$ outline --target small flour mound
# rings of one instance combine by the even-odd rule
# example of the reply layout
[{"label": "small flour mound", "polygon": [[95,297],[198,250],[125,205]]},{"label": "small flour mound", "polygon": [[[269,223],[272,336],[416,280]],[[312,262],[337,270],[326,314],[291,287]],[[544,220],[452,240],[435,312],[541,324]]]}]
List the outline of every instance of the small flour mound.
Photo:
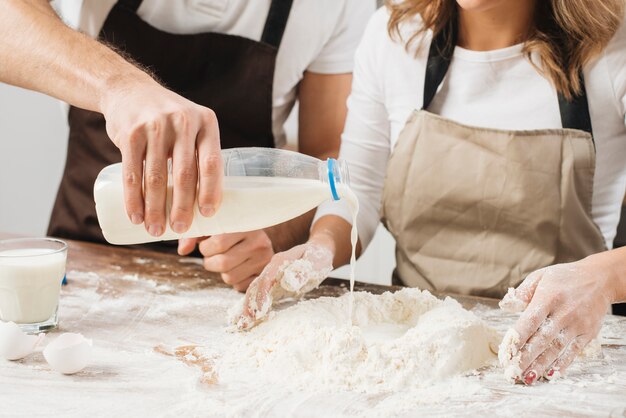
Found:
[{"label": "small flour mound", "polygon": [[222,354],[216,365],[219,381],[226,384],[253,379],[259,386],[283,382],[294,390],[303,389],[320,392],[350,390],[368,393],[385,393],[429,387],[444,380],[493,363],[496,355],[489,348],[500,340],[498,334],[475,315],[464,309],[453,299],[439,300],[428,292],[409,288],[393,293],[378,295],[362,292],[354,294],[353,326],[348,325],[349,294],[336,298],[323,298],[302,302],[278,312],[268,321],[245,333],[231,334],[232,344],[238,348]]}]

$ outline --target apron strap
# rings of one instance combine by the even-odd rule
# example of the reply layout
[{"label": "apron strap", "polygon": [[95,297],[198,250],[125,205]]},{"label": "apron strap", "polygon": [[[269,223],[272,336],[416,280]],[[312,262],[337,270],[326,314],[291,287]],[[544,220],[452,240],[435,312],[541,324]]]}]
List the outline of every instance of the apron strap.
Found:
[{"label": "apron strap", "polygon": [[278,49],[281,43],[293,3],[293,0],[272,0],[267,19],[261,39],[261,42],[268,44]]},{"label": "apron strap", "polygon": [[142,0],[119,0],[116,4],[116,6],[121,7],[125,9],[133,12],[137,12],[138,9],[142,2]]},{"label": "apron strap", "polygon": [[592,123],[590,115],[584,77],[582,69],[579,76],[580,77],[581,87],[581,93],[573,97],[572,100],[567,100],[560,92],[558,96],[561,117],[563,128],[581,130],[587,132],[593,136]]},{"label": "apron strap", "polygon": [[423,104],[422,110],[426,110],[430,105],[435,96],[447,73],[450,65],[458,38],[458,26],[455,18],[448,27],[444,29],[433,38],[430,46],[425,77]]},{"label": "apron strap", "polygon": [[[431,43],[426,70],[425,82],[424,87],[423,110],[427,109],[430,105],[445,77],[450,65],[458,38],[458,25],[456,20],[452,20],[450,25],[435,36]],[[581,130],[593,135],[592,126],[583,72],[581,70],[580,77],[582,89],[580,94],[568,100],[559,92],[558,97],[561,119],[563,128]]]}]

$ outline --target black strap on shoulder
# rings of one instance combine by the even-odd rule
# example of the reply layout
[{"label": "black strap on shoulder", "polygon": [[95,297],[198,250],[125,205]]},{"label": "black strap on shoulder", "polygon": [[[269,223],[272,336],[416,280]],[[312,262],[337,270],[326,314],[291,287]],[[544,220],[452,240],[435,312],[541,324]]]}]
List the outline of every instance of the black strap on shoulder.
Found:
[{"label": "black strap on shoulder", "polygon": [[449,26],[437,34],[433,39],[431,43],[426,70],[423,103],[422,109],[427,109],[430,105],[447,73],[452,59],[458,36],[458,24],[453,20]]},{"label": "black strap on shoulder", "polygon": [[[429,53],[425,79],[423,105],[422,109],[427,109],[431,103],[445,77],[450,65],[458,38],[458,25],[454,20],[449,27],[443,30],[434,37],[431,43]],[[567,100],[564,95],[559,93],[558,98],[563,129],[575,129],[587,132],[593,135],[592,126],[583,74],[581,70],[580,78],[582,88],[580,93],[571,100]]]},{"label": "black strap on shoulder", "polygon": [[116,6],[121,7],[128,10],[133,12],[137,12],[137,11],[140,6],[142,2],[142,0],[119,0],[116,4]]},{"label": "black strap on shoulder", "polygon": [[293,2],[293,0],[272,0],[266,22],[261,39],[261,41],[278,49],[281,43],[288,20]]},{"label": "black strap on shoulder", "polygon": [[563,128],[581,130],[593,135],[592,124],[589,109],[583,72],[581,71],[580,76],[581,92],[571,100],[567,100],[563,94],[559,93],[558,97],[561,117]]}]

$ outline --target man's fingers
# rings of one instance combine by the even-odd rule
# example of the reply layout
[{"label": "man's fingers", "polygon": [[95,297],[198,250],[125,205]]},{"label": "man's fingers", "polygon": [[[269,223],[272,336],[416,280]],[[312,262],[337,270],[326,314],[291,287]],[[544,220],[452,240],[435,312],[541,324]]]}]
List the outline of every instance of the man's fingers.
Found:
[{"label": "man's fingers", "polygon": [[162,235],[165,231],[166,219],[166,204],[168,177],[167,159],[169,150],[164,139],[163,124],[155,121],[145,127],[147,134],[147,151],[144,175],[145,226],[148,232],[153,236],[157,237]]},{"label": "man's fingers", "polygon": [[252,278],[259,276],[265,266],[263,264],[251,259],[249,259],[230,270],[221,274],[221,278],[225,283],[234,287],[238,286],[242,283],[249,280],[252,276]]},{"label": "man's fingers", "polygon": [[197,163],[195,147],[195,132],[193,138],[189,140],[190,128],[187,121],[185,119],[175,122],[179,125],[176,134],[180,136],[175,143],[173,151],[172,172],[173,193],[172,204],[169,221],[172,229],[175,232],[181,234],[188,230],[193,220],[195,205],[198,176],[197,169]]},{"label": "man's fingers", "polygon": [[[258,245],[260,235],[251,233],[244,233],[242,234],[226,234],[212,237],[201,243],[201,253],[205,255],[204,266],[206,270],[221,273],[230,273],[230,275],[222,276],[225,282],[232,285],[252,275],[258,275],[270,261],[273,254],[273,249]],[[239,266],[246,266],[245,270],[240,272]],[[214,254],[216,255],[205,256],[209,254]]]},{"label": "man's fingers", "polygon": [[199,238],[183,238],[179,240],[178,247],[178,254],[182,256],[188,255],[189,254],[194,250],[197,242],[198,242]]},{"label": "man's fingers", "polygon": [[235,285],[233,285],[233,289],[240,292],[244,292],[249,288],[250,284],[254,281],[257,276],[252,276],[247,279]]},{"label": "man's fingers", "polygon": [[203,263],[204,268],[208,271],[218,273],[225,273],[230,271],[249,260],[250,254],[239,251],[237,246],[225,254],[220,254],[209,257],[205,257]]},{"label": "man's fingers", "polygon": [[210,109],[206,109],[203,118],[203,124],[198,133],[197,140],[197,144],[199,175],[198,202],[200,212],[204,216],[213,216],[219,207],[222,196],[223,166],[221,155],[220,144],[219,129],[216,116]]},{"label": "man's fingers", "polygon": [[[244,233],[234,233],[230,234],[221,234],[212,236],[200,242],[199,249],[203,256],[210,257],[228,252],[232,248],[244,240],[247,235]],[[225,270],[211,270],[220,272]]]},{"label": "man's fingers", "polygon": [[144,168],[143,162],[145,157],[145,151],[146,141],[143,132],[134,132],[127,141],[116,140],[116,143],[123,144],[120,150],[122,154],[122,165],[124,197],[126,211],[130,219],[133,224],[141,224],[144,220],[144,201],[143,196],[142,183]]}]

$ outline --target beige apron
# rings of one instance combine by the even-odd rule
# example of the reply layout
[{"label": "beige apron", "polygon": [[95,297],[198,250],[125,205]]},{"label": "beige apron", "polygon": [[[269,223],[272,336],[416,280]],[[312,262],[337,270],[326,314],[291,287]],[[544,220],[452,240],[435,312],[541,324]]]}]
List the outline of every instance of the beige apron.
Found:
[{"label": "beige apron", "polygon": [[[552,264],[573,261],[606,249],[603,236],[591,216],[595,155],[586,95],[582,95],[571,101],[559,100],[563,123],[566,129],[523,131],[506,131],[465,126],[422,110],[413,113],[401,134],[389,160],[383,195],[382,221],[396,240],[397,267],[395,275],[403,284],[433,291],[496,297],[502,297],[509,286],[516,286],[532,271]],[[428,107],[448,69],[453,49],[436,45],[443,39],[435,39],[431,48],[425,86],[424,109]]]}]

